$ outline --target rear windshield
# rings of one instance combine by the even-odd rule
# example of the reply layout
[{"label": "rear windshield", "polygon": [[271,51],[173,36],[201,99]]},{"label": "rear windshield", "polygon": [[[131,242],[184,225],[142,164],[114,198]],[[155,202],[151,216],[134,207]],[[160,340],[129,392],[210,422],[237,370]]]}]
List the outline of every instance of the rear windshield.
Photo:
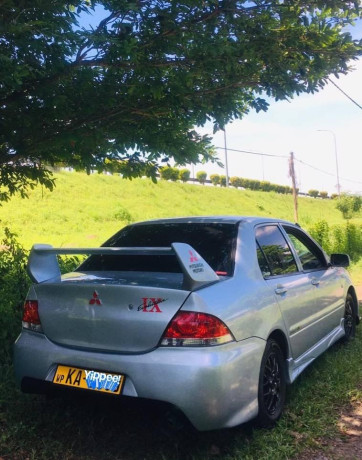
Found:
[{"label": "rear windshield", "polygon": [[[232,276],[234,268],[234,257],[237,234],[237,224],[233,223],[167,223],[165,224],[149,224],[129,226],[121,230],[102,245],[106,247],[170,247],[172,242],[187,243],[193,247],[219,275]],[[182,272],[175,255],[92,255],[79,267],[78,271],[136,271],[159,272]]]}]

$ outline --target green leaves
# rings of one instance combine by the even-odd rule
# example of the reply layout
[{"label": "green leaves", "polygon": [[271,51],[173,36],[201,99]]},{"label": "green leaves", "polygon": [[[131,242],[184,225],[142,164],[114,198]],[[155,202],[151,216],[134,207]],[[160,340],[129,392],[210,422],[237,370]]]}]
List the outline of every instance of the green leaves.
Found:
[{"label": "green leaves", "polygon": [[0,170],[0,206],[2,201],[9,201],[12,195],[18,193],[21,197],[26,198],[28,190],[33,188],[38,184],[42,185],[48,189],[53,190],[55,183],[55,179],[52,178],[52,172],[36,163],[32,164],[28,163],[10,162],[1,165]]},{"label": "green leaves", "polygon": [[359,213],[362,207],[362,196],[342,194],[339,198],[336,203],[336,207],[342,214],[344,219],[352,219],[353,215]]},{"label": "green leaves", "polygon": [[[124,177],[136,177],[145,171],[153,177],[157,163],[165,157],[172,157],[180,165],[213,159],[210,140],[197,134],[194,128],[211,119],[217,131],[232,119],[244,117],[250,110],[265,111],[268,107],[264,94],[279,99],[291,98],[295,94],[317,91],[323,87],[329,74],[347,73],[349,60],[361,54],[361,44],[342,31],[343,25],[351,23],[359,13],[357,3],[337,1],[297,1],[217,2],[213,0],[138,2],[111,0],[104,1],[74,0],[71,5],[61,2],[8,0],[0,5],[0,28],[2,36],[0,54],[0,168],[10,166],[25,171],[17,175],[30,184],[42,178],[44,186],[53,186],[43,175],[32,178],[27,165],[55,164],[61,162],[89,170],[102,168],[106,158],[124,162]],[[9,197],[16,188],[8,189],[12,175],[5,172],[7,179],[0,182],[0,197]],[[90,18],[94,24],[96,17],[99,23],[90,27],[84,26]]]}]

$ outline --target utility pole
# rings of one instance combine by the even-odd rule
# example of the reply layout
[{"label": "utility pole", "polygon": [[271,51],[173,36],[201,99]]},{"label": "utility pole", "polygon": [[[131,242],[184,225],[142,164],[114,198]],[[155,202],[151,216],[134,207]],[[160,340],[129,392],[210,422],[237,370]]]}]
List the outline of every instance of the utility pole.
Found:
[{"label": "utility pole", "polygon": [[296,223],[298,223],[298,197],[296,185],[296,177],[294,163],[294,153],[290,151],[289,168],[289,176],[291,177],[292,181],[292,188],[294,204],[294,218]]}]

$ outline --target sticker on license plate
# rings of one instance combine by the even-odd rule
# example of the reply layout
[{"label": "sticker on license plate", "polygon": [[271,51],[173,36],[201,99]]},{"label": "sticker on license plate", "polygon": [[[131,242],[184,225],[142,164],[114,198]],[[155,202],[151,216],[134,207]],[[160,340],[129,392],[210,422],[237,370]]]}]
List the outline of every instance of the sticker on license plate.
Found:
[{"label": "sticker on license plate", "polygon": [[53,383],[77,388],[92,390],[114,394],[120,394],[124,381],[124,376],[120,374],[117,374],[100,371],[70,367],[68,366],[58,365],[53,379]]}]

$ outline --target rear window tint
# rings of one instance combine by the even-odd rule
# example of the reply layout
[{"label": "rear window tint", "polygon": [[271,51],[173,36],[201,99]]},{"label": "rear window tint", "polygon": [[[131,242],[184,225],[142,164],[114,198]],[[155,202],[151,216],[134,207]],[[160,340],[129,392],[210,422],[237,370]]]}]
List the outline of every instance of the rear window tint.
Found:
[{"label": "rear window tint", "polygon": [[[186,243],[192,246],[218,274],[231,276],[233,273],[238,224],[225,223],[167,223],[165,224],[149,224],[129,226],[120,231],[102,245],[106,247],[170,247],[172,242]],[[79,267],[79,271],[131,271],[164,272],[182,272],[175,255],[92,255]]]}]

